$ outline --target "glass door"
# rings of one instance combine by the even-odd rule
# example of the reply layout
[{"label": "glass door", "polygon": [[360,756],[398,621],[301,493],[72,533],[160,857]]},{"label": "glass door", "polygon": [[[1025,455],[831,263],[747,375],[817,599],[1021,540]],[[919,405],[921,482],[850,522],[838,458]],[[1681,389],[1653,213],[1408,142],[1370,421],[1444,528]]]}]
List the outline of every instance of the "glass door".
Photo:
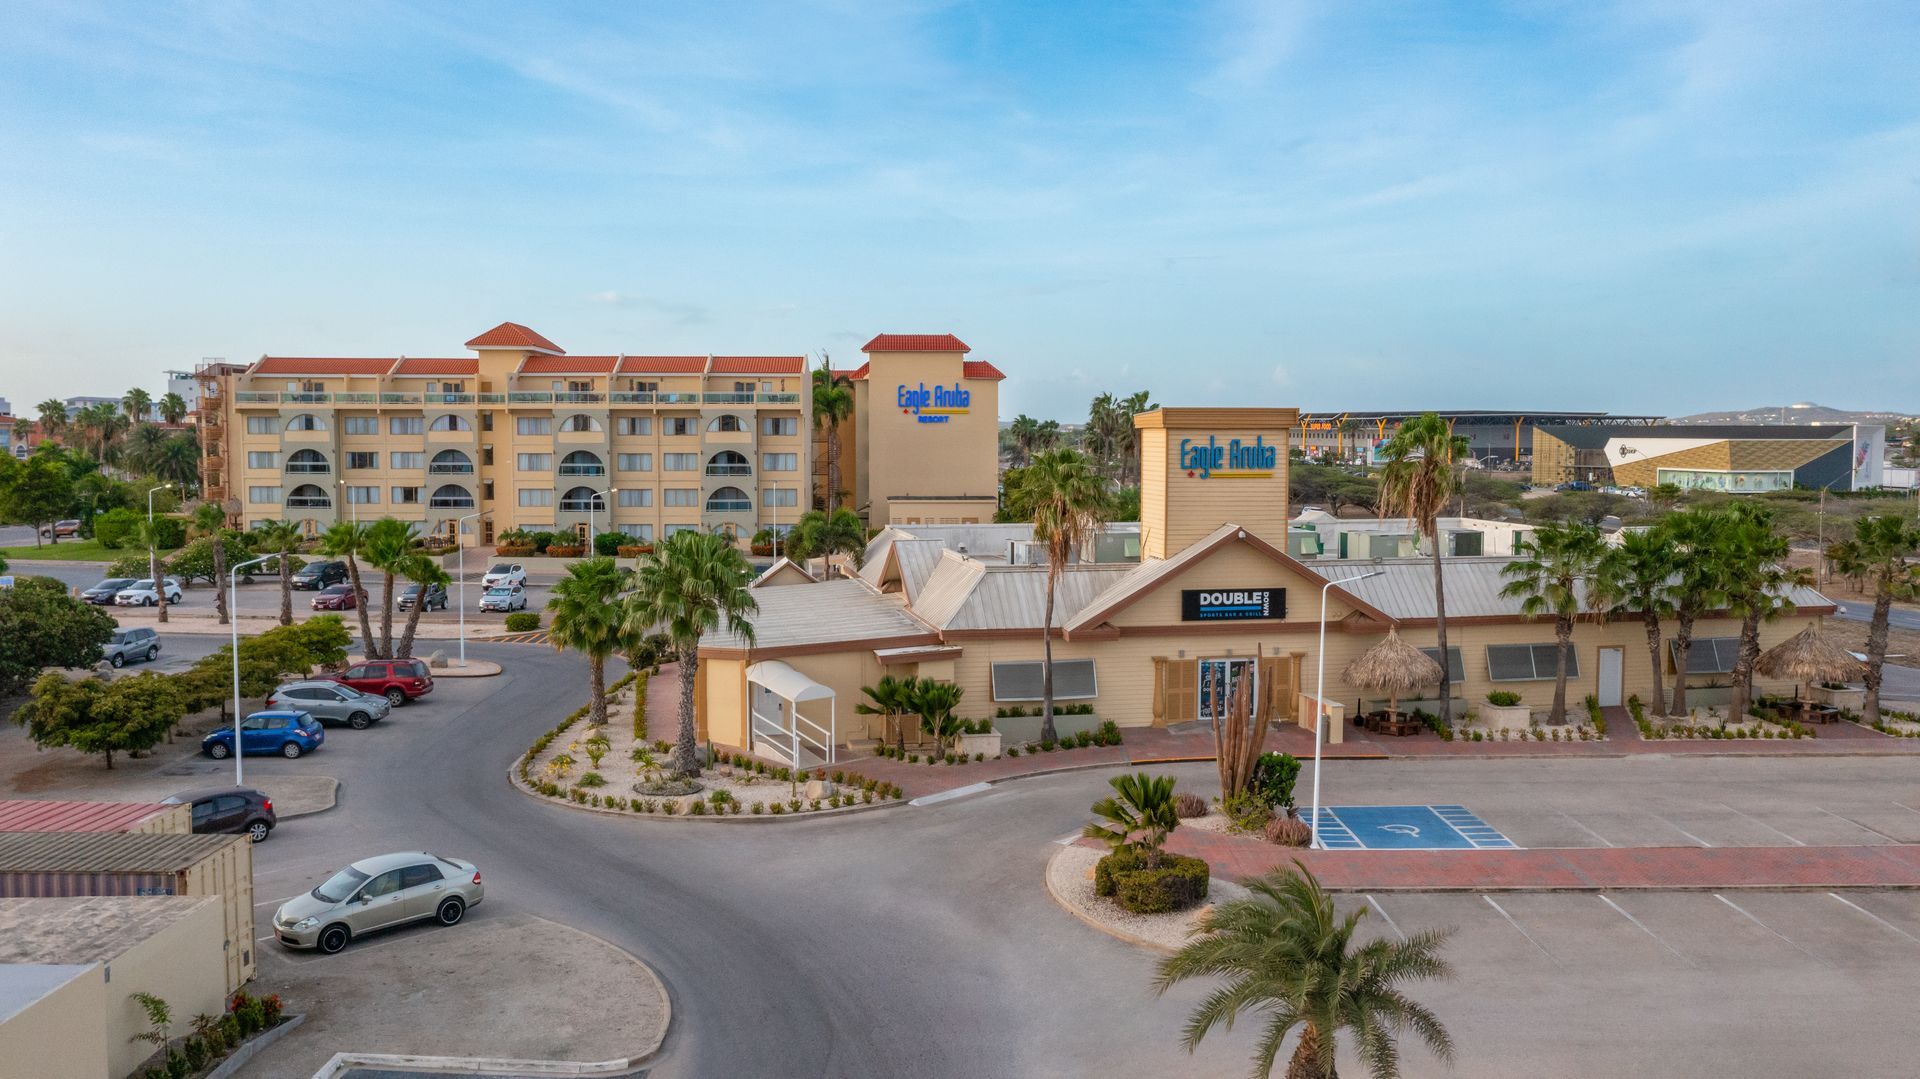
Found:
[{"label": "glass door", "polygon": [[1199,663],[1199,716],[1202,720],[1213,721],[1226,718],[1231,704],[1244,685],[1248,693],[1252,712],[1257,717],[1258,688],[1255,661],[1251,658],[1232,658],[1228,659],[1202,659]]}]

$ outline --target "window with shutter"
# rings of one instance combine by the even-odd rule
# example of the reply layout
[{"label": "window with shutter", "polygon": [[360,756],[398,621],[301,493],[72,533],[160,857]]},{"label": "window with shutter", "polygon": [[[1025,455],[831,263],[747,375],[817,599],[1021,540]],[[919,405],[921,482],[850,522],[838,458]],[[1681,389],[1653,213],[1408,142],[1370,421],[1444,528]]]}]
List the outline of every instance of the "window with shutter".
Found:
[{"label": "window with shutter", "polygon": [[[993,699],[997,701],[1040,701],[1043,697],[1043,664],[1037,661],[992,663],[991,671]],[[1097,685],[1093,659],[1076,659],[1072,660],[1056,660],[1053,665],[1054,700],[1083,700],[1097,697]]]},{"label": "window with shutter", "polygon": [[[1739,639],[1735,637],[1694,638],[1687,659],[1687,674],[1693,675],[1729,674],[1733,671],[1739,647]],[[1667,642],[1669,653],[1669,670],[1677,670],[1678,644],[1670,638]]]},{"label": "window with shutter", "polygon": [[[1487,645],[1487,657],[1490,681],[1529,681],[1552,680],[1556,677],[1557,645],[1550,644]],[[1569,679],[1579,677],[1579,654],[1577,649],[1568,649],[1566,672]]]}]

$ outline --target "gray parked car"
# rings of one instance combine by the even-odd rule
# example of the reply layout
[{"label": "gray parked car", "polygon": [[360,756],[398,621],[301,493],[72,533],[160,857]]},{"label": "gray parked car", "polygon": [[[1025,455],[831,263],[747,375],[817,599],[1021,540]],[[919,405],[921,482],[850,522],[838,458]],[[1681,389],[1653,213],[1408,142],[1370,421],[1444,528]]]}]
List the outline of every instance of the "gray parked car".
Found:
[{"label": "gray parked car", "polygon": [[345,725],[361,731],[391,714],[392,704],[383,696],[367,694],[332,680],[302,680],[284,684],[275,689],[265,700],[266,709],[285,709],[308,712],[324,725]]},{"label": "gray parked car", "polygon": [[152,661],[160,654],[161,646],[156,631],[145,627],[132,627],[114,630],[111,639],[104,647],[104,658],[113,668],[120,668],[127,662]]},{"label": "gray parked car", "polygon": [[283,946],[300,949],[317,948],[328,955],[341,951],[351,939],[372,932],[429,919],[445,927],[460,923],[467,909],[480,903],[484,895],[480,872],[474,864],[425,852],[400,852],[364,859],[345,867],[309,893],[284,903],[272,917],[275,936]]}]

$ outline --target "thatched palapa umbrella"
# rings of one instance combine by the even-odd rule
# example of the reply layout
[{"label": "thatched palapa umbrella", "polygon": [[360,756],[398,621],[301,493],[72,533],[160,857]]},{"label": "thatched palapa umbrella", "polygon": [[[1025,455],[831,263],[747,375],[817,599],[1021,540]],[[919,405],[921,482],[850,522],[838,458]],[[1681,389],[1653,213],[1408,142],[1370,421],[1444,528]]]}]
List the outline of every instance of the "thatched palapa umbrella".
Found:
[{"label": "thatched palapa umbrella", "polygon": [[1800,633],[1762,654],[1756,662],[1756,670],[1766,677],[1790,679],[1796,683],[1836,681],[1847,682],[1864,678],[1865,666],[1845,650],[1825,640],[1818,632],[1817,626],[1810,625]]},{"label": "thatched palapa umbrella", "polygon": [[1422,686],[1436,684],[1441,680],[1441,670],[1438,664],[1416,647],[1399,638],[1391,629],[1388,636],[1347,665],[1342,675],[1344,682],[1353,686],[1385,692],[1389,695],[1389,711],[1397,711],[1397,697]]}]

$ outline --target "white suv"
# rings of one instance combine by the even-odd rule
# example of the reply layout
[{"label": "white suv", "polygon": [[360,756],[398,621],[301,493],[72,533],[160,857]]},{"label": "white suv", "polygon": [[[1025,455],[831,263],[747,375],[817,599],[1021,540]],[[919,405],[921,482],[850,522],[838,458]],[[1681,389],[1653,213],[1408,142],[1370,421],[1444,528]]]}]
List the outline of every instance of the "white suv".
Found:
[{"label": "white suv", "polygon": [[526,583],[526,573],[522,565],[501,563],[493,566],[482,578],[482,585],[486,588],[503,587],[524,587]]},{"label": "white suv", "polygon": [[[159,602],[153,579],[141,579],[116,594],[114,599],[115,605],[126,606],[155,606]],[[166,598],[168,603],[175,605],[182,603],[183,597],[180,580],[169,577],[166,581]]]}]

